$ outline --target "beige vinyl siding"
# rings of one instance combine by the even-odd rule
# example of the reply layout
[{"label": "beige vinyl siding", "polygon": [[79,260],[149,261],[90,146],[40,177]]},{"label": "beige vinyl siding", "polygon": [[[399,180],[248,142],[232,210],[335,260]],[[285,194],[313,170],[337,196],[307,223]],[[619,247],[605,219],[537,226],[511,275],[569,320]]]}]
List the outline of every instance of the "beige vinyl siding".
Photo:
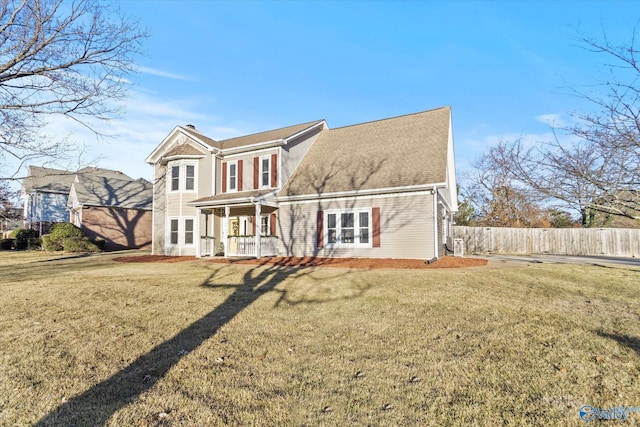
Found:
[{"label": "beige vinyl siding", "polygon": [[320,127],[312,133],[304,135],[288,143],[282,150],[282,173],[280,182],[284,185],[293,172],[318,136],[321,130]]},{"label": "beige vinyl siding", "polygon": [[222,160],[214,157],[215,165],[215,171],[216,175],[215,180],[215,194],[221,194],[222,192]]},{"label": "beige vinyl siding", "polygon": [[[346,199],[322,200],[311,203],[283,203],[278,211],[278,219],[279,251],[281,255],[294,256],[345,257],[397,258],[431,259],[434,255],[433,228],[434,224],[433,211],[433,196],[429,191],[418,194],[401,196],[363,197]],[[316,248],[317,218],[318,209],[323,211],[373,208],[380,207],[380,248],[332,247],[326,245],[321,249]]]},{"label": "beige vinyl siding", "polygon": [[154,166],[154,181],[153,204],[153,218],[152,247],[152,253],[161,255],[164,254],[166,221],[166,167],[156,163]]},{"label": "beige vinyl siding", "polygon": [[[227,156],[221,161],[226,163],[235,162],[239,160],[243,160],[242,180],[243,188],[237,191],[250,190],[254,188],[253,174],[254,162],[254,157],[259,157],[257,158],[268,156],[269,158],[274,154],[278,153],[278,148],[273,148],[271,149],[256,151],[240,155],[233,155]],[[222,180],[222,171],[220,167],[220,172],[217,173],[220,183]],[[221,189],[221,183],[219,187]]]},{"label": "beige vinyl siding", "polygon": [[212,157],[209,153],[205,158],[198,160],[197,187],[197,196],[193,199],[209,196],[212,194],[212,181],[211,177],[213,172],[212,167]]}]

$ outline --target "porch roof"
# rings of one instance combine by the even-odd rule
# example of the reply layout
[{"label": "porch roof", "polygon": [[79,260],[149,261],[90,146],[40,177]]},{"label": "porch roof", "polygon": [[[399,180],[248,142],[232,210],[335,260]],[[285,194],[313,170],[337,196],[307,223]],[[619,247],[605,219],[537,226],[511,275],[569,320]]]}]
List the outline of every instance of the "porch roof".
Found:
[{"label": "porch roof", "polygon": [[187,203],[189,206],[200,207],[219,207],[231,205],[253,205],[256,199],[266,202],[267,205],[275,203],[270,203],[265,199],[272,199],[271,202],[275,202],[275,190],[251,190],[249,191],[223,193],[213,196],[206,197],[194,200]]}]

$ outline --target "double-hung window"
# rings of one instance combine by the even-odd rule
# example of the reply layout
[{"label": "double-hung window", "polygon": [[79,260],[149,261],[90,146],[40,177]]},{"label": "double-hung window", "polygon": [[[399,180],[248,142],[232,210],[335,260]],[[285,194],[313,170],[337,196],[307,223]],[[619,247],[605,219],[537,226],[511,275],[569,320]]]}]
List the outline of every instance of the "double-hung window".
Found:
[{"label": "double-hung window", "polygon": [[179,220],[177,219],[171,219],[170,222],[170,242],[173,246],[178,244],[179,236]]},{"label": "double-hung window", "polygon": [[270,157],[260,157],[260,179],[261,187],[269,187],[271,178],[270,173]]},{"label": "double-hung window", "polygon": [[195,165],[186,165],[185,170],[185,190],[189,191],[193,191],[195,188]]},{"label": "double-hung window", "polygon": [[185,245],[189,245],[194,243],[194,220],[192,219],[185,219],[184,236],[184,241]]},{"label": "double-hung window", "polygon": [[170,191],[174,192],[181,191],[196,191],[196,164],[192,162],[188,163],[181,161],[175,161],[170,167]]},{"label": "double-hung window", "polygon": [[169,243],[172,245],[194,245],[195,222],[195,218],[171,218],[169,221]]},{"label": "double-hung window", "polygon": [[330,211],[326,213],[326,232],[327,244],[341,246],[360,246],[371,247],[370,235],[371,209],[356,209],[345,211]]},{"label": "double-hung window", "polygon": [[260,217],[260,235],[265,236],[269,235],[269,217],[268,215],[264,215]]},{"label": "double-hung window", "polygon": [[233,191],[237,190],[237,163],[235,162],[229,162],[228,165],[228,191]]},{"label": "double-hung window", "polygon": [[171,167],[171,191],[179,191],[180,183],[180,166],[176,165]]}]

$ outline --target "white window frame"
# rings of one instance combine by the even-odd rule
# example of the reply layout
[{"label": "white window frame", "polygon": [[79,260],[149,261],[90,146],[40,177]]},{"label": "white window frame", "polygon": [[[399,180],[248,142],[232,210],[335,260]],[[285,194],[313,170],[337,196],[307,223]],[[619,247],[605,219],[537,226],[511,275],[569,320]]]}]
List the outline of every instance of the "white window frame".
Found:
[{"label": "white window frame", "polygon": [[[170,182],[167,188],[170,193],[176,193],[180,192],[191,193],[197,192],[198,184],[198,162],[187,160],[178,160],[169,163],[168,166],[169,170]],[[187,189],[187,166],[193,166],[193,189]],[[174,168],[178,168],[178,189],[173,189],[174,177],[174,173],[173,175]]]},{"label": "white window frame", "polygon": [[[233,160],[235,161],[231,161],[227,162],[226,167],[227,168],[226,175],[226,183],[227,187],[226,191],[229,192],[237,192],[238,190],[238,160]],[[234,185],[232,188],[231,183],[231,168],[232,164],[235,168],[235,180]]]},{"label": "white window frame", "polygon": [[[180,168],[181,170],[179,163],[170,163],[169,167],[171,171],[170,175],[171,179],[170,180],[169,191],[172,192],[179,192],[180,190],[180,178],[181,180],[180,173]],[[177,170],[178,174],[177,175],[177,180],[175,179],[174,170]],[[174,189],[174,182],[177,182],[177,188]]]},{"label": "white window frame", "polygon": [[[169,246],[178,247],[192,247],[196,245],[197,239],[196,233],[197,229],[196,217],[185,216],[183,217],[176,216],[172,217],[169,217],[167,223],[167,242]],[[191,231],[192,235],[192,243],[186,243],[186,232],[187,234],[186,225],[187,221],[192,221],[193,227]],[[171,239],[173,231],[171,230],[172,221],[177,221],[178,227],[176,231],[177,235],[177,243],[173,243]]]},{"label": "white window frame", "polygon": [[[184,168],[184,177],[185,181],[184,190],[186,192],[192,192],[196,190],[196,164],[192,163],[185,163]],[[193,175],[191,178],[193,181],[193,188],[189,189],[188,187],[188,183],[190,178],[187,172],[189,167],[193,167]]]},{"label": "white window frame", "polygon": [[[325,246],[329,247],[356,248],[372,248],[372,209],[370,208],[356,208],[354,209],[330,210],[325,211],[323,223]],[[354,214],[354,243],[347,243],[343,242],[342,229],[342,214]],[[360,213],[366,213],[368,220],[367,228],[368,232],[368,242],[364,243],[360,242]],[[335,215],[336,242],[329,242],[329,215]]]},{"label": "white window frame", "polygon": [[[168,245],[173,246],[179,246],[180,244],[180,218],[178,217],[169,217],[167,223],[167,241]],[[174,232],[172,229],[172,224],[173,220],[177,222],[177,229],[175,232],[177,237],[176,242],[172,242],[172,236]]]},{"label": "white window frame", "polygon": [[[259,188],[271,188],[271,155],[266,155],[268,156],[263,156],[259,157]],[[265,171],[267,174],[267,184],[264,184],[264,180],[263,182]],[[264,163],[265,159],[267,163],[266,172],[264,168]]]},{"label": "white window frame", "polygon": [[[258,228],[258,234],[261,236],[269,236],[270,234],[270,214],[265,214],[267,215],[260,215],[260,222],[257,224]],[[265,225],[265,233],[263,233],[263,225]],[[264,222],[266,224],[263,224],[263,220]]]}]

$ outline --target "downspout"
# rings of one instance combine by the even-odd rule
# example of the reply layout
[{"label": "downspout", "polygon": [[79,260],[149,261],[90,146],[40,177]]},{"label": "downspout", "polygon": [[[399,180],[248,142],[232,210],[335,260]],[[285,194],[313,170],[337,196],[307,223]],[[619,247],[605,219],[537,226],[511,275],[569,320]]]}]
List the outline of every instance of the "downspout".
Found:
[{"label": "downspout", "polygon": [[437,188],[434,184],[433,191],[433,206],[434,228],[434,259],[437,260],[438,258],[438,218],[437,211],[438,207],[437,200]]}]

